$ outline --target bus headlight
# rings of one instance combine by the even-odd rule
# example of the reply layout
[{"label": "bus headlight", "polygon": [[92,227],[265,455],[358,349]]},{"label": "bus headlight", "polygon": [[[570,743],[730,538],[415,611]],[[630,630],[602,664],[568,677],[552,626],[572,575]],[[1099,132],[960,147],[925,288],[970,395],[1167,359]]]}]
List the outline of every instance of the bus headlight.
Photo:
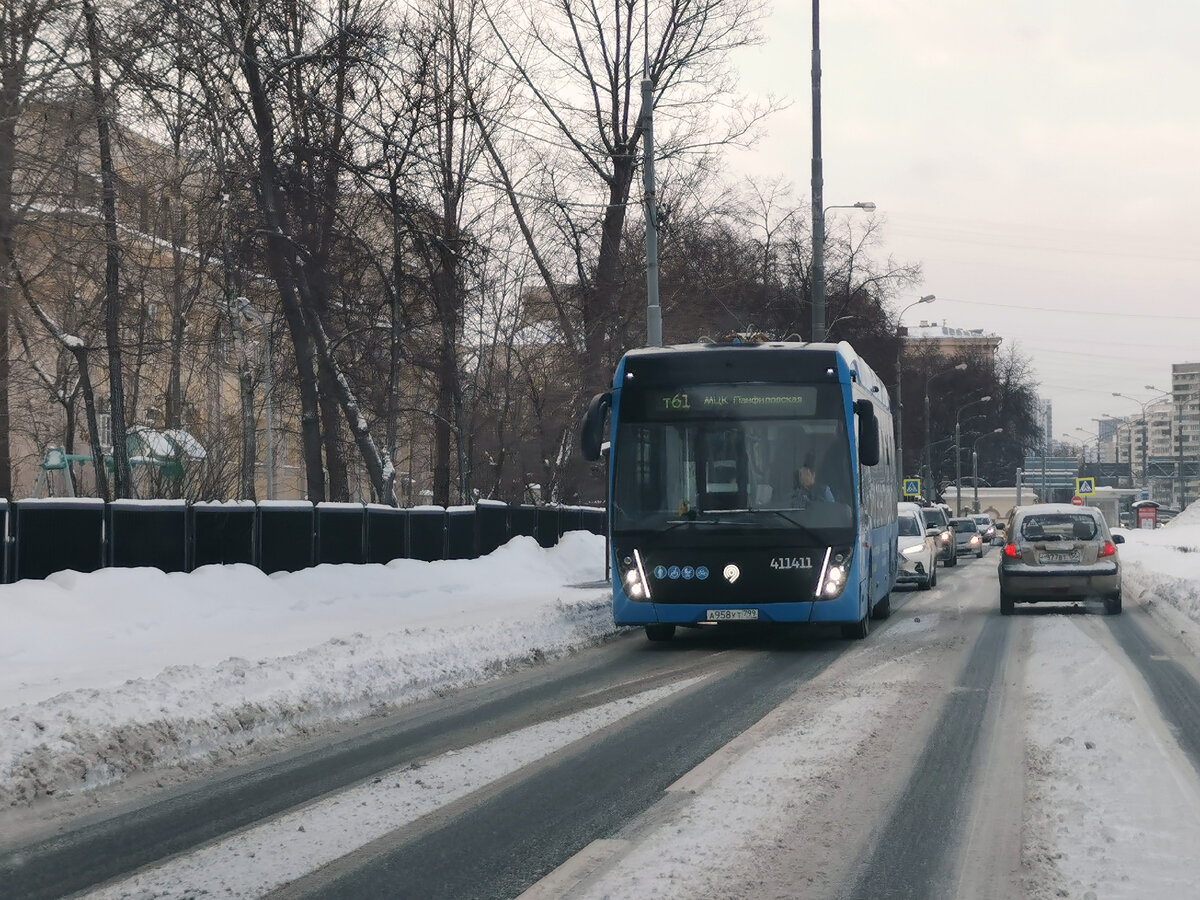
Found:
[{"label": "bus headlight", "polygon": [[852,550],[828,548],[826,552],[818,579],[815,592],[815,599],[833,599],[839,597],[848,582],[852,561]]},{"label": "bus headlight", "polygon": [[623,557],[620,561],[620,565],[622,584],[626,593],[633,601],[647,601],[651,599],[651,594],[649,582],[647,578],[639,551],[635,549],[632,553]]}]

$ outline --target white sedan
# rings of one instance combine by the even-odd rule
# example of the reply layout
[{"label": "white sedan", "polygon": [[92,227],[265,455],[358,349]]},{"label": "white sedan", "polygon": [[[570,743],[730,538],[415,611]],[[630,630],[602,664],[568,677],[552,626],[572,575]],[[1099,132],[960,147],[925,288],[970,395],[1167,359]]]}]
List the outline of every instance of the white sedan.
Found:
[{"label": "white sedan", "polygon": [[936,586],[937,576],[937,550],[934,538],[927,533],[920,518],[916,514],[902,513],[898,517],[898,528],[897,549],[899,561],[898,584],[916,584],[924,591]]}]

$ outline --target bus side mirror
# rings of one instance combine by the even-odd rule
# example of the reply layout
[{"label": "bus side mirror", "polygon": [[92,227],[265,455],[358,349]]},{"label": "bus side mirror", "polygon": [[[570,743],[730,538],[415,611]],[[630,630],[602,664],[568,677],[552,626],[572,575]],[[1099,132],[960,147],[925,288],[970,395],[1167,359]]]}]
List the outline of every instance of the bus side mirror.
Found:
[{"label": "bus side mirror", "polygon": [[855,402],[855,411],[859,418],[858,429],[858,450],[860,463],[865,466],[876,466],[880,461],[880,451],[879,424],[873,406],[869,400],[861,399]]},{"label": "bus side mirror", "polygon": [[581,447],[584,458],[589,461],[596,461],[600,459],[605,436],[605,424],[607,411],[611,406],[612,395],[610,391],[595,395],[590,403],[582,424],[581,433]]}]

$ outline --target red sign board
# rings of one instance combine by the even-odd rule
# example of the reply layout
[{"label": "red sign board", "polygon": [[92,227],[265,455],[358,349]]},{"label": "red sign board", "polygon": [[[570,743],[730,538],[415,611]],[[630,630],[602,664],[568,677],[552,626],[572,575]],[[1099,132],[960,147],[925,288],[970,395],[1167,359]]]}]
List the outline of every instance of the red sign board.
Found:
[{"label": "red sign board", "polygon": [[1083,499],[1079,496],[1073,496],[1071,502],[1073,505],[1080,506],[1084,505]]},{"label": "red sign board", "polygon": [[1138,521],[1138,525],[1139,529],[1155,529],[1157,522],[1157,510],[1155,506],[1148,505],[1137,507]]}]

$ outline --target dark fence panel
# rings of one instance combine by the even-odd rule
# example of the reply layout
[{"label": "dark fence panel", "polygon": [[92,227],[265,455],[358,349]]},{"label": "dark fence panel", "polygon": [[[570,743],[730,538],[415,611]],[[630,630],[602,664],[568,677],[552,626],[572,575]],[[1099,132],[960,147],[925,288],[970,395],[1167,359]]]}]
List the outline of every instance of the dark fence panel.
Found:
[{"label": "dark fence panel", "polygon": [[607,534],[607,513],[605,509],[587,508],[581,509],[582,517],[582,527],[586,530],[594,534],[603,535]]},{"label": "dark fence panel", "polygon": [[558,532],[555,540],[570,531],[584,530],[584,510],[579,507],[558,507]]},{"label": "dark fence panel", "polygon": [[314,555],[314,511],[311,503],[303,502],[268,501],[259,504],[258,513],[259,567],[267,574],[282,571],[296,571],[313,566]]},{"label": "dark fence panel", "polygon": [[153,567],[166,572],[187,572],[188,521],[186,501],[156,501],[116,500],[108,505],[108,523],[107,536],[109,564],[115,567]]},{"label": "dark fence panel", "polygon": [[474,506],[467,507],[452,507],[447,510],[446,525],[446,559],[472,559],[478,557],[476,527],[477,527],[476,510]]},{"label": "dark fence panel", "polygon": [[3,522],[0,526],[0,537],[3,541],[3,552],[0,556],[0,583],[8,583],[12,580],[13,564],[13,556],[15,549],[15,540],[12,529],[13,523],[8,500],[0,497],[0,518]]},{"label": "dark fence panel", "polygon": [[194,569],[204,565],[225,564],[255,564],[257,508],[251,501],[239,503],[197,503],[190,506],[191,524],[190,530],[192,549],[190,568]]},{"label": "dark fence panel", "polygon": [[365,546],[365,507],[361,504],[323,502],[316,505],[316,538],[317,542],[316,561],[320,563],[362,563],[366,561]]},{"label": "dark fence panel", "polygon": [[508,541],[509,537],[509,507],[503,503],[492,501],[479,501],[476,505],[476,539],[477,555],[486,556]]},{"label": "dark fence panel", "polygon": [[53,500],[19,500],[14,503],[16,544],[14,579],[44,578],[54,572],[69,569],[81,572],[91,572],[104,567],[104,535],[105,503],[99,499],[74,498]]},{"label": "dark fence panel", "polygon": [[373,504],[366,508],[367,563],[386,563],[392,560],[408,557],[408,510]]},{"label": "dark fence panel", "polygon": [[415,507],[409,510],[409,556],[414,559],[426,561],[440,560],[445,558],[446,526],[447,513],[443,507]]},{"label": "dark fence panel", "polygon": [[552,547],[566,531],[584,530],[603,535],[607,529],[607,510],[585,507],[509,506],[485,500],[473,507],[399,509],[375,504],[322,504],[288,501],[197,503],[190,506],[184,501],[115,501],[109,505],[92,498],[27,499],[9,503],[0,498],[0,535],[6,552],[0,554],[0,581],[43,577],[64,569],[89,573],[105,566],[153,566],[169,572],[188,571],[203,565],[241,563],[256,565],[266,573],[301,570],[317,563],[384,563],[401,557],[420,560],[467,559],[489,554],[516,535],[534,537],[542,547]]},{"label": "dark fence panel", "polygon": [[559,536],[558,511],[557,507],[538,507],[536,511],[537,519],[537,531],[536,535],[539,545],[545,549],[555,545]]},{"label": "dark fence panel", "polygon": [[509,537],[524,536],[531,537],[536,539],[538,535],[538,508],[531,505],[522,505],[515,507],[511,507],[509,513]]}]

